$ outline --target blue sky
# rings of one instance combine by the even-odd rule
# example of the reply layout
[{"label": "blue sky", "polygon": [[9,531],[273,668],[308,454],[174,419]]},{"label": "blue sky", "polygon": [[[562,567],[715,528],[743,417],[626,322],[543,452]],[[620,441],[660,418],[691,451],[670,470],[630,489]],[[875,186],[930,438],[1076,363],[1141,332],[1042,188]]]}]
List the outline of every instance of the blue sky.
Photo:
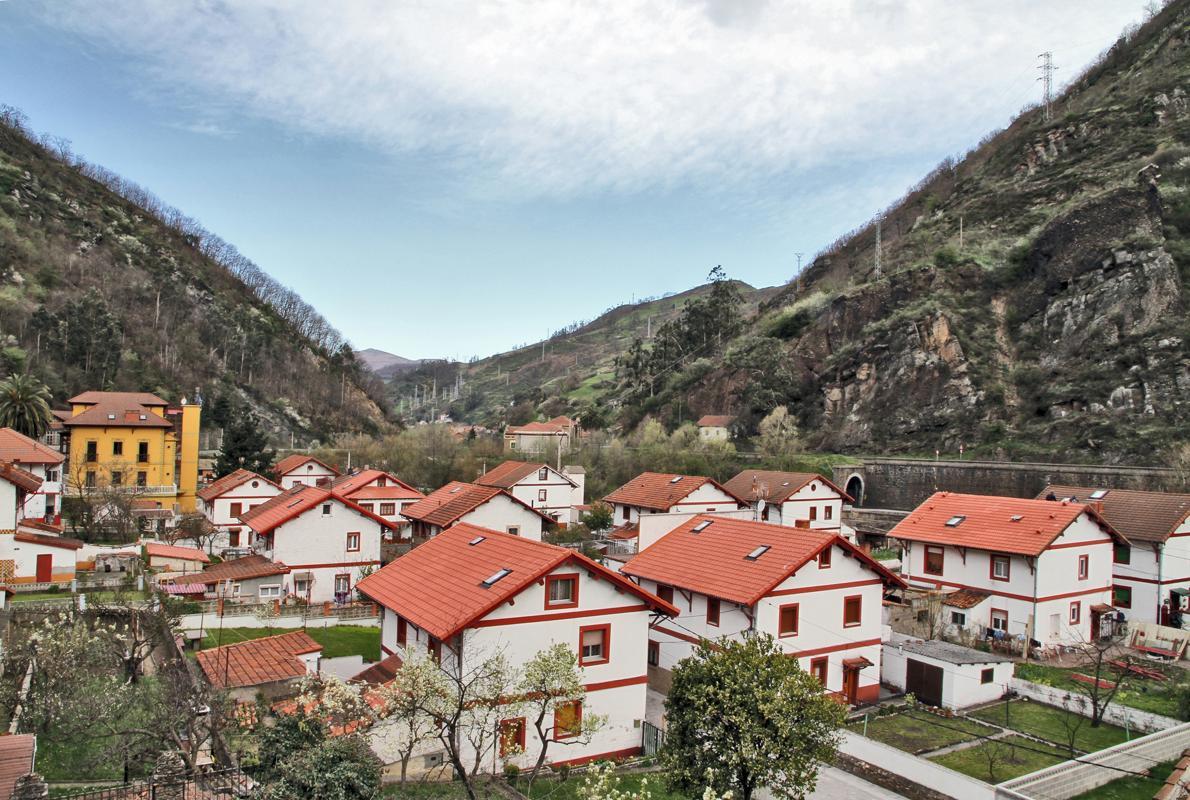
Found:
[{"label": "blue sky", "polygon": [[69,138],[78,153],[135,180],[201,222],[311,302],[358,347],[376,347],[410,357],[487,355],[540,337],[627,300],[690,288],[716,264],[755,286],[781,284],[793,274],[798,250],[809,256],[889,203],[945,156],[962,152],[1039,96],[1035,54],[1051,49],[1061,77],[1070,78],[1143,14],[1145,3],[1131,0],[957,2],[953,0],[683,0],[416,2],[299,3],[289,0],[0,0],[0,101],[23,109],[36,129]]}]

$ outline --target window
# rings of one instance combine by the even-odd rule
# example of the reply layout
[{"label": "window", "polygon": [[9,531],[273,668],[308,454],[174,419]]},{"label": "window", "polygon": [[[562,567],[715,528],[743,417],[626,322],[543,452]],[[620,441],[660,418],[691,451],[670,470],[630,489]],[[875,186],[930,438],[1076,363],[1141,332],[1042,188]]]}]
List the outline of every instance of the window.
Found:
[{"label": "window", "polygon": [[991,627],[996,630],[1007,632],[1008,628],[1008,616],[1006,610],[992,609],[991,614]]},{"label": "window", "polygon": [[238,518],[243,512],[243,504],[239,502],[232,502],[229,507],[229,515],[234,518]]},{"label": "window", "polygon": [[672,605],[674,600],[674,589],[670,586],[658,584],[657,589],[657,596],[664,601]]},{"label": "window", "polygon": [[537,498],[539,502],[545,502],[547,499],[547,489],[539,489],[537,494]]},{"label": "window", "polygon": [[387,484],[387,480],[385,476],[381,476],[377,478],[376,485],[379,487],[385,487]]},{"label": "window", "polygon": [[112,456],[123,456],[123,441],[117,440],[112,442]]},{"label": "window", "polygon": [[147,473],[144,471],[139,471],[137,474],[137,478],[136,482],[138,487],[145,487],[147,484]]},{"label": "window", "polygon": [[582,701],[569,701],[555,706],[554,715],[554,739],[557,740],[576,737],[580,735],[582,730]]},{"label": "window", "polygon": [[437,664],[441,664],[442,645],[441,641],[431,637],[428,644],[428,650],[433,661]]},{"label": "window", "polygon": [[964,612],[952,611],[951,613],[950,620],[951,624],[961,627],[966,626],[966,617]]},{"label": "window", "polygon": [[147,441],[138,442],[138,452],[137,459],[138,463],[148,463],[149,459],[149,446]]},{"label": "window", "polygon": [[331,514],[332,504],[328,503],[324,503],[321,508],[321,512],[323,516],[327,516]]},{"label": "window", "polygon": [[501,758],[508,758],[524,752],[526,737],[526,722],[524,717],[520,718],[501,720],[499,727],[500,732],[499,745],[499,753]]},{"label": "window", "polygon": [[953,516],[946,521],[945,525],[949,527],[958,527],[965,519],[965,515],[957,515]]},{"label": "window", "polygon": [[829,520],[833,519],[833,507],[827,504],[824,508],[824,519]]},{"label": "window", "polygon": [[229,530],[229,547],[240,547],[240,528],[233,528]]},{"label": "window", "polygon": [[827,547],[819,553],[818,560],[818,568],[823,569],[830,568],[832,563],[833,545]]},{"label": "window", "polygon": [[1001,581],[1008,581],[1010,578],[1010,557],[1005,555],[998,555],[992,554],[990,564],[990,575],[991,579]]},{"label": "window", "polygon": [[626,521],[630,520],[630,508],[627,506],[622,506],[622,519]]},{"label": "window", "polygon": [[782,605],[779,609],[779,619],[778,632],[780,637],[789,637],[798,635],[799,615],[799,604]]},{"label": "window", "polygon": [[394,516],[396,513],[396,504],[392,502],[382,503],[379,506],[379,516]]},{"label": "window", "polygon": [[506,527],[506,532],[512,535],[519,536],[520,530],[520,526],[515,525]]},{"label": "window", "polygon": [[706,621],[708,625],[718,627],[720,623],[720,602],[719,598],[707,597]]},{"label": "window", "polygon": [[97,441],[88,441],[86,444],[86,462],[93,463],[97,461]]},{"label": "window", "polygon": [[862,621],[862,596],[858,595],[844,597],[843,606],[843,623],[844,627],[852,627],[860,625]]},{"label": "window", "polygon": [[744,557],[745,560],[754,561],[758,560],[762,556],[771,549],[771,545],[763,545],[757,547]]},{"label": "window", "polygon": [[360,508],[367,512],[371,513],[374,509],[374,505],[371,503],[359,503]]},{"label": "window", "polygon": [[1119,608],[1123,608],[1127,609],[1132,607],[1132,588],[1127,586],[1115,585],[1113,588],[1113,605]]},{"label": "window", "polygon": [[281,589],[280,585],[263,585],[259,587],[259,595],[261,599],[273,599],[281,597]]},{"label": "window", "polygon": [[47,469],[46,474],[46,480],[49,482],[59,482],[59,471],[56,469]]},{"label": "window", "polygon": [[545,580],[545,609],[573,608],[578,606],[578,578],[577,574],[547,576]]},{"label": "window", "polygon": [[994,668],[985,668],[981,670],[981,684],[985,685],[993,683],[994,677]]},{"label": "window", "polygon": [[660,646],[658,641],[648,640],[647,663],[651,666],[659,666]]},{"label": "window", "polygon": [[590,666],[609,663],[610,657],[610,624],[587,626],[580,627],[580,643],[579,666]]},{"label": "window", "polygon": [[1076,625],[1080,623],[1081,619],[1081,601],[1075,601],[1070,604],[1069,613],[1069,621],[1071,625]]},{"label": "window", "polygon": [[350,590],[350,584],[351,580],[349,574],[339,574],[335,576],[334,585],[334,591],[336,595],[346,595]]},{"label": "window", "polygon": [[1078,580],[1086,580],[1089,575],[1089,556],[1084,554],[1078,557]]},{"label": "window", "polygon": [[1130,545],[1118,543],[1114,547],[1114,562],[1118,564],[1129,565],[1131,560],[1131,550]]},{"label": "window", "polygon": [[548,468],[543,467],[538,470],[538,479],[543,481],[547,479],[548,475]]},{"label": "window", "polygon": [[90,488],[94,488],[96,485],[96,473],[93,471],[88,471],[85,476],[85,483],[86,487]]},{"label": "window", "polygon": [[809,673],[815,678],[825,687],[827,683],[828,658],[824,656],[811,659]]},{"label": "window", "polygon": [[360,538],[361,536],[359,532],[349,532],[346,536],[346,550],[349,552],[358,552],[360,549]]},{"label": "window", "polygon": [[936,575],[942,575],[944,566],[944,548],[941,546],[927,545],[925,549],[924,573]]},{"label": "window", "polygon": [[511,574],[511,569],[505,568],[501,568],[491,575],[482,581],[480,585],[484,588],[490,588],[504,578]]},{"label": "window", "polygon": [[116,470],[111,471],[111,484],[114,486],[121,486],[123,483],[123,475],[122,471]]},{"label": "window", "polygon": [[812,505],[809,508],[809,521],[817,521],[817,507]]},{"label": "window", "polygon": [[396,636],[397,644],[402,647],[406,646],[408,633],[408,624],[404,618],[398,616],[397,621],[397,629]]}]

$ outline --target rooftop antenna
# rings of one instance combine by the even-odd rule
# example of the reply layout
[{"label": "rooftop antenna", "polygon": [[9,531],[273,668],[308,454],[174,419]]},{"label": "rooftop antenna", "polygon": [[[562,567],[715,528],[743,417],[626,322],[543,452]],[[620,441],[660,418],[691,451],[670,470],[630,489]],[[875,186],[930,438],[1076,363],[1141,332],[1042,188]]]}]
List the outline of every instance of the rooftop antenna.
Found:
[{"label": "rooftop antenna", "polygon": [[1046,51],[1036,56],[1043,61],[1037,68],[1043,73],[1037,80],[1043,82],[1044,104],[1044,121],[1049,122],[1052,116],[1053,86],[1052,78],[1054,70],[1059,69],[1052,63],[1052,51]]}]

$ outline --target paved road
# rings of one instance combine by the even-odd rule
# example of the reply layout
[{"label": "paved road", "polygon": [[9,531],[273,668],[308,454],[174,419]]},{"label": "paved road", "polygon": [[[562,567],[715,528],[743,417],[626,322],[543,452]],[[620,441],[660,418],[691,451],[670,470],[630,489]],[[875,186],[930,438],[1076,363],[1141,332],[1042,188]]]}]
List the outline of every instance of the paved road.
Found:
[{"label": "paved road", "polygon": [[833,767],[824,767],[820,773],[815,792],[810,796],[811,800],[894,800],[903,796],[865,781],[853,775]]}]

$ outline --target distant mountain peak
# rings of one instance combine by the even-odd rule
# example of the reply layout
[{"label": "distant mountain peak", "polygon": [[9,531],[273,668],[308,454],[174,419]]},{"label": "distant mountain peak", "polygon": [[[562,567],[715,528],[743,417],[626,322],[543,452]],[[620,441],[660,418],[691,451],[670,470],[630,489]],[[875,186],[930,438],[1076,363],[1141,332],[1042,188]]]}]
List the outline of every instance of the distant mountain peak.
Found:
[{"label": "distant mountain peak", "polygon": [[421,359],[410,359],[375,348],[368,348],[354,351],[358,359],[371,371],[383,377],[405,370],[415,368],[421,363]]}]

